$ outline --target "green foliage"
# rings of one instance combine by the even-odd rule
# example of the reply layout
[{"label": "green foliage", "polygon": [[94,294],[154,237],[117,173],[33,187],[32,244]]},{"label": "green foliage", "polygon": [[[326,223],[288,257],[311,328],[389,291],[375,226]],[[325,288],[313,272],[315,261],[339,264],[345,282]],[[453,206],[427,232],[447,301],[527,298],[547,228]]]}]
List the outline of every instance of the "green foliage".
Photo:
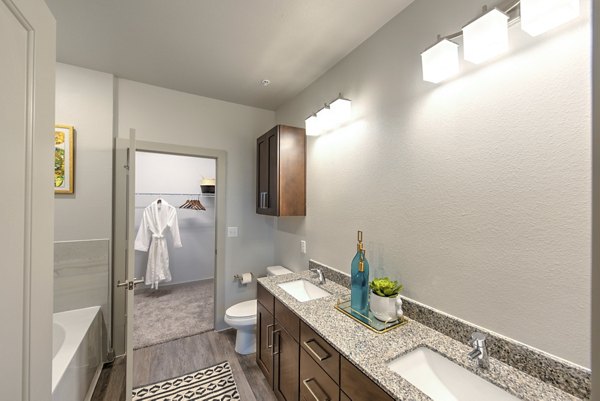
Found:
[{"label": "green foliage", "polygon": [[399,294],[403,287],[398,281],[391,281],[387,276],[382,278],[374,278],[370,284],[370,288],[374,294],[383,297],[395,297]]}]

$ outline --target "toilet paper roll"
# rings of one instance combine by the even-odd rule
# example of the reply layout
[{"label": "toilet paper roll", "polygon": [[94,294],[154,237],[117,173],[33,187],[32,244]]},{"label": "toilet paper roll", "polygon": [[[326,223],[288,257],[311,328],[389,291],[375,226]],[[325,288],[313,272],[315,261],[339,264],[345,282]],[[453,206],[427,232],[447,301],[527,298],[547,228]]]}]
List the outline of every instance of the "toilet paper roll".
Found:
[{"label": "toilet paper roll", "polygon": [[251,283],[252,279],[252,274],[250,273],[243,273],[241,283],[245,285]]}]

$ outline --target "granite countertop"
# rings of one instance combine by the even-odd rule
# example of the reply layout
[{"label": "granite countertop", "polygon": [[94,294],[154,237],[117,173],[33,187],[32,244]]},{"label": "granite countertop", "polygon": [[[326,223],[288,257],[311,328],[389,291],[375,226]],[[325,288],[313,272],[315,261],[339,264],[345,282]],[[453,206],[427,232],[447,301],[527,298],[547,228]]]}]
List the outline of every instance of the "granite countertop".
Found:
[{"label": "granite countertop", "polygon": [[278,284],[299,279],[307,279],[318,286],[318,282],[309,271],[278,276],[261,278],[257,279],[264,287],[299,316],[301,320],[323,337],[345,357],[387,392],[397,400],[412,401],[430,400],[430,398],[386,366],[388,362],[420,346],[424,346],[436,351],[458,364],[466,368],[499,387],[524,400],[536,401],[541,399],[549,401],[560,400],[580,400],[575,397],[491,357],[488,370],[478,368],[475,363],[467,358],[470,347],[413,320],[402,326],[381,335],[372,331],[333,308],[340,296],[349,296],[350,290],[330,280],[320,286],[333,295],[306,302],[300,302],[279,287]]}]

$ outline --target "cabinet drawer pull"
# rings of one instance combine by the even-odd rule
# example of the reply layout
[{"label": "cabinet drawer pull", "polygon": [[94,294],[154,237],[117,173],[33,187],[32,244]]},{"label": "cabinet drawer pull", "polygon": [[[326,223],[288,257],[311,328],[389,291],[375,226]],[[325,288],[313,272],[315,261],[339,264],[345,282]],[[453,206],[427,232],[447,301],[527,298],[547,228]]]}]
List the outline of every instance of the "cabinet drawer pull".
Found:
[{"label": "cabinet drawer pull", "polygon": [[[273,355],[278,355],[280,352],[280,348],[281,330],[279,329],[273,331]],[[278,341],[275,341],[275,337],[276,339]],[[276,343],[276,348],[275,346]],[[276,338],[275,336],[276,334]]]},{"label": "cabinet drawer pull", "polygon": [[[320,361],[323,361],[329,358],[331,355],[326,351],[313,339],[307,341],[305,341],[304,344],[307,349]],[[313,349],[313,347],[308,343],[314,343],[314,344],[318,349],[317,350]]]},{"label": "cabinet drawer pull", "polygon": [[[269,349],[273,347],[273,331],[269,336],[269,329],[271,329],[273,328],[274,324],[270,324],[266,326],[267,334],[267,349]],[[269,343],[269,338],[272,341],[270,342]]]},{"label": "cabinet drawer pull", "polygon": [[[307,388],[310,393],[314,398],[315,401],[330,401],[330,399],[327,394],[323,391],[314,378],[304,379],[303,382],[304,386]],[[313,384],[308,384],[312,382]],[[319,395],[316,394],[319,393]]]}]

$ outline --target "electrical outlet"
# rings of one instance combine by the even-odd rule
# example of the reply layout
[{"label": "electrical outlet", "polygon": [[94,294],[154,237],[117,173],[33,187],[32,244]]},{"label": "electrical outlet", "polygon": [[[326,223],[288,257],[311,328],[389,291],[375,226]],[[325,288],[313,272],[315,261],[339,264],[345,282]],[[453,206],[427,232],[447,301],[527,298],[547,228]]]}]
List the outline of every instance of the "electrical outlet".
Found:
[{"label": "electrical outlet", "polygon": [[228,227],[227,236],[230,237],[238,237],[238,227]]},{"label": "electrical outlet", "polygon": [[301,240],[300,242],[301,248],[301,252],[302,254],[306,254],[306,242],[305,240]]}]

